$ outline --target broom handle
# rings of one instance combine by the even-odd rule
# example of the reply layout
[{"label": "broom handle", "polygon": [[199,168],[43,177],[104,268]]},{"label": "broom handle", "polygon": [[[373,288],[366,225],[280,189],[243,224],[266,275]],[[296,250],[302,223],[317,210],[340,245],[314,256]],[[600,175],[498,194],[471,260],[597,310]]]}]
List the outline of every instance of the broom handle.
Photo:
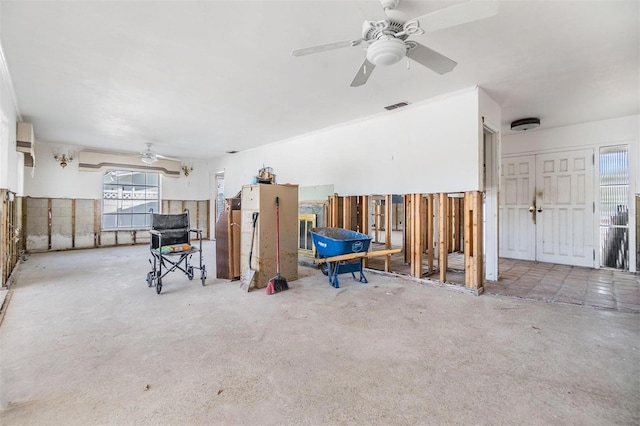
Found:
[{"label": "broom handle", "polygon": [[279,197],[276,197],[276,201],[275,199],[276,205],[276,272],[279,277],[280,274],[280,253],[279,230]]}]

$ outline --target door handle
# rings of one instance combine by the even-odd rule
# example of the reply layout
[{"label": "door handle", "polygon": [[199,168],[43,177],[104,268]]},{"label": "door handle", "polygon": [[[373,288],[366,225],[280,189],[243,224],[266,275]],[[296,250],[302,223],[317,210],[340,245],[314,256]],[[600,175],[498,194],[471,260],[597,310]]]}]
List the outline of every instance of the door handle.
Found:
[{"label": "door handle", "polygon": [[538,207],[537,210],[537,212],[542,212],[543,208],[542,210],[542,207]]},{"label": "door handle", "polygon": [[532,213],[535,211],[535,206],[530,206],[529,208],[529,212]]}]

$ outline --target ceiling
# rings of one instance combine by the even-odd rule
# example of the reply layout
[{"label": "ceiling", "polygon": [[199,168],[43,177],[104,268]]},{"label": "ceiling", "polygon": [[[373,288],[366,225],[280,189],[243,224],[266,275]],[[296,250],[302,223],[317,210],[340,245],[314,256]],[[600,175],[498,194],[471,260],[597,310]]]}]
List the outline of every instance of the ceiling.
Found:
[{"label": "ceiling", "polygon": [[[511,120],[532,116],[542,119],[541,129],[640,113],[640,10],[638,1],[501,1],[495,17],[411,38],[459,62],[457,68],[442,76],[412,61],[409,70],[405,61],[386,67],[377,67],[366,85],[355,88],[349,86],[365,56],[362,45],[300,57],[291,56],[292,50],[361,36],[362,21],[382,19],[379,1],[123,1],[0,1],[0,29],[1,43],[23,121],[33,122],[38,142],[123,151],[142,151],[148,141],[161,154],[183,158],[212,158],[232,150],[240,151],[384,112],[383,106],[404,101],[415,103],[453,91],[479,85],[502,107],[502,131],[508,134]],[[400,1],[399,9],[414,18],[460,1]]]}]

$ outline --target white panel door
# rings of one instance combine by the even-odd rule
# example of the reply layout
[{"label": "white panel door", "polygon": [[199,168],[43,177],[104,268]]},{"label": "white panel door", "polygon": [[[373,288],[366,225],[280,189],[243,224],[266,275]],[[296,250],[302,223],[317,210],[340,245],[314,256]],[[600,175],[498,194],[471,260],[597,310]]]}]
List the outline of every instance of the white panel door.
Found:
[{"label": "white panel door", "polygon": [[501,168],[500,221],[499,255],[502,257],[527,260],[535,260],[536,252],[536,242],[535,211],[530,211],[531,207],[535,205],[535,155],[517,157],[503,158]]},{"label": "white panel door", "polygon": [[594,267],[594,209],[593,176],[594,170],[592,150],[578,150],[566,152],[536,155],[536,260],[561,264]]}]

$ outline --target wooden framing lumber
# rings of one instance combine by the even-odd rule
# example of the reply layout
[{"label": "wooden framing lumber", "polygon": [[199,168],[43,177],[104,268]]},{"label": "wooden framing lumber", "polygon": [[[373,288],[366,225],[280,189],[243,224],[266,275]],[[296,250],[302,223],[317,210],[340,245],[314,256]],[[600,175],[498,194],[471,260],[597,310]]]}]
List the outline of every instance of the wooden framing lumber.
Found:
[{"label": "wooden framing lumber", "polygon": [[52,199],[48,197],[48,216],[47,220],[48,226],[47,225],[48,245],[48,250],[51,250],[52,246]]},{"label": "wooden framing lumber", "polygon": [[427,221],[426,225],[427,229],[426,230],[427,264],[429,273],[433,273],[434,269],[434,203],[434,195],[429,193],[426,197],[426,204],[427,202],[426,213]]},{"label": "wooden framing lumber", "polygon": [[342,228],[352,230],[352,197],[348,196],[344,196],[342,199],[342,205],[343,221]]},{"label": "wooden framing lumber", "polygon": [[464,249],[465,257],[465,287],[472,289],[479,289],[483,287],[484,270],[483,263],[483,215],[482,217],[483,206],[482,193],[475,191],[465,192],[464,212],[464,227],[465,245]]},{"label": "wooden framing lumber", "polygon": [[[358,228],[359,232],[364,234],[369,235],[369,196],[359,196],[358,199]],[[363,266],[366,267],[368,266],[368,259],[365,258],[363,261],[364,262]]]},{"label": "wooden framing lumber", "polygon": [[403,197],[404,207],[404,224],[403,231],[404,263],[407,264],[412,265],[412,213],[411,207],[412,205],[411,201],[412,197],[409,193]]},{"label": "wooden framing lumber", "polygon": [[411,194],[412,224],[412,244],[411,248],[412,256],[411,268],[413,277],[421,278],[423,273],[422,257],[423,251],[422,241],[423,243],[422,232],[423,213],[422,209],[423,205],[422,198],[423,198],[421,194]]},{"label": "wooden framing lumber", "polygon": [[439,267],[440,271],[439,278],[442,283],[446,282],[446,271],[448,267],[448,243],[449,239],[448,237],[449,233],[448,226],[449,228],[448,195],[445,193],[438,193],[438,208],[439,212],[438,216],[439,232]]},{"label": "wooden framing lumber", "polygon": [[94,202],[94,246],[98,248],[101,244],[101,204],[100,200],[95,199]]},{"label": "wooden framing lumber", "polygon": [[336,195],[331,195],[333,196],[329,196],[329,216],[328,227],[339,227],[339,199],[340,197]]},{"label": "wooden framing lumber", "polygon": [[381,250],[370,252],[365,252],[353,253],[335,256],[330,257],[326,258],[319,258],[314,260],[314,264],[320,264],[326,262],[333,262],[338,261],[351,260],[359,258],[366,258],[382,256],[390,256],[391,254],[400,253],[402,249],[389,249],[387,250]]},{"label": "wooden framing lumber", "polygon": [[[385,197],[385,249],[389,250],[392,246],[391,243],[392,223],[392,195],[388,194]],[[390,254],[385,257],[385,272],[389,272],[391,269],[391,256]]]},{"label": "wooden framing lumber", "polygon": [[76,200],[75,198],[71,200],[71,248],[75,248],[76,225]]}]

